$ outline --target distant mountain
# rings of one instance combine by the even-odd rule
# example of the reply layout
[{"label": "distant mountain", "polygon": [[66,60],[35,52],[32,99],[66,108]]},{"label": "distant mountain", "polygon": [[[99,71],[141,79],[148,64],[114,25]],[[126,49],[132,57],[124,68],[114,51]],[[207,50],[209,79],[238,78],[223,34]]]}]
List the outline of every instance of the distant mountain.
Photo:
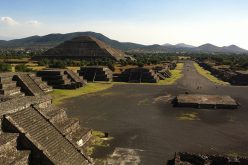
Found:
[{"label": "distant mountain", "polygon": [[229,45],[231,46],[226,46],[222,47],[225,51],[236,52],[247,52],[247,50],[241,48],[235,45]]},{"label": "distant mountain", "polygon": [[207,43],[209,44],[205,44],[195,48],[193,48],[193,51],[206,52],[221,52],[221,48],[214,45]]},{"label": "distant mountain", "polygon": [[183,44],[185,43],[179,43],[181,44],[173,45],[166,44],[164,45],[154,45],[142,47],[137,49],[131,50],[131,52],[146,53],[166,53],[185,52],[196,52],[213,53],[248,53],[248,51],[239,47],[235,45],[220,47],[210,44],[205,44],[198,47],[195,47],[191,45]]},{"label": "distant mountain", "polygon": [[55,47],[63,42],[79,36],[91,36],[96,38],[101,41],[106,43],[114,48],[119,49],[123,51],[143,53],[164,53],[187,52],[191,52],[220,53],[248,53],[248,51],[239,47],[235,45],[220,47],[210,44],[205,44],[198,47],[181,43],[174,45],[168,43],[161,45],[156,44],[147,46],[140,44],[128,42],[120,42],[109,38],[99,33],[91,32],[74,32],[76,33],[58,34],[50,34],[43,36],[33,36],[25,38],[12,40],[8,41],[0,40],[0,48],[4,48],[8,47],[13,48],[31,48],[35,47],[48,48]]},{"label": "distant mountain", "polygon": [[48,47],[46,48],[54,47],[67,40],[69,40],[76,37],[83,36],[92,36],[96,38],[101,41],[102,41],[115,48],[125,51],[138,48],[145,46],[144,45],[128,42],[121,42],[114,40],[111,39],[99,33],[91,32],[74,32],[76,33],[58,34],[51,34],[43,36],[33,36],[25,38],[6,41],[1,40],[0,43],[0,48],[4,48],[8,47],[17,48],[24,47],[22,48],[29,47]]},{"label": "distant mountain", "polygon": [[194,48],[196,46],[189,45],[182,43],[177,44],[175,45],[176,47],[185,48]]}]

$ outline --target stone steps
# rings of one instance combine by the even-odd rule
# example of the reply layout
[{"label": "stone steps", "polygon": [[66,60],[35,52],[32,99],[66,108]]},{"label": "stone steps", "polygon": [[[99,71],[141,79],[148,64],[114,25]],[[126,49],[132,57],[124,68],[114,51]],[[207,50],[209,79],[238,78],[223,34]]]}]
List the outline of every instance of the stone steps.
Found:
[{"label": "stone steps", "polygon": [[43,109],[35,107],[37,110],[51,122],[54,123],[61,123],[65,121],[66,119],[67,121],[67,116],[66,112],[62,109],[58,107],[51,105],[45,108],[41,108]]},{"label": "stone steps", "polygon": [[42,78],[37,76],[35,75],[37,74],[29,74],[29,75],[36,83],[43,91],[47,93],[52,91],[53,90],[52,87],[47,84],[47,82],[43,81],[42,82]]},{"label": "stone steps", "polygon": [[[25,137],[39,149],[49,160],[55,164],[89,164],[85,156],[77,150],[77,148],[58,131],[51,123],[47,120],[36,110],[32,108],[28,108],[23,110],[22,110],[15,113],[6,115],[5,118],[7,120],[22,133],[24,133]],[[73,121],[71,124],[75,124]]]},{"label": "stone steps", "polygon": [[8,82],[10,83],[0,83],[0,89],[5,89],[12,88],[16,87],[16,82],[12,81]]},{"label": "stone steps", "polygon": [[18,87],[14,87],[14,88],[0,89],[0,94],[7,96],[12,96],[18,94],[22,93],[21,92],[20,89],[22,88]]},{"label": "stone steps", "polygon": [[72,79],[73,82],[77,82],[75,83],[79,86],[77,87],[83,87],[81,86],[85,85],[86,82],[79,76],[79,74],[72,71],[68,69],[64,71],[66,72],[65,73],[69,76],[68,77]]},{"label": "stone steps", "polygon": [[68,140],[69,139],[76,147],[80,148],[86,143],[87,143],[92,136],[92,129],[86,128],[80,128],[78,129],[74,132],[66,136]]},{"label": "stone steps", "polygon": [[49,86],[50,84],[53,88],[60,89],[75,89],[83,86],[83,85],[87,83],[79,76],[77,74],[70,70],[66,69],[49,69],[41,71],[40,71],[36,74],[42,78],[42,80],[46,81]]},{"label": "stone steps", "polygon": [[16,141],[19,134],[15,133],[1,133],[0,136],[0,151],[1,151],[7,148],[15,148],[16,146]]},{"label": "stone steps", "polygon": [[54,123],[55,126],[61,131],[63,135],[67,135],[75,131],[80,128],[79,120],[78,119],[70,118],[68,120],[68,118],[63,122]]},{"label": "stone steps", "polygon": [[29,95],[37,96],[44,95],[45,95],[45,93],[28,74],[19,74],[15,76],[14,75],[14,79],[18,80],[17,81],[17,84],[22,87],[22,90]]},{"label": "stone steps", "polygon": [[17,142],[17,138],[19,134],[15,133],[1,133],[0,136],[0,164],[26,164],[30,163],[28,161],[30,153],[30,151],[18,151],[16,150]]},{"label": "stone steps", "polygon": [[9,76],[5,75],[0,75],[0,83],[3,84],[8,83],[12,81],[13,77],[12,75],[7,75]]},{"label": "stone steps", "polygon": [[160,80],[165,80],[167,78],[165,77],[160,73],[157,73],[158,76]]}]

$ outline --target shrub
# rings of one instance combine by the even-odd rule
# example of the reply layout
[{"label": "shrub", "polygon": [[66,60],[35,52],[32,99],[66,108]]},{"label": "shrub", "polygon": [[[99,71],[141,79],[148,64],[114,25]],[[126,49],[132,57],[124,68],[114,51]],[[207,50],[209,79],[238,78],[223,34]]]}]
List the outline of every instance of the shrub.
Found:
[{"label": "shrub", "polygon": [[11,65],[6,63],[0,63],[0,72],[10,72],[12,69]]},{"label": "shrub", "polygon": [[51,68],[62,68],[62,69],[66,68],[66,63],[64,61],[60,60],[53,60],[49,66]]},{"label": "shrub", "polygon": [[32,70],[33,69],[29,68],[24,64],[19,64],[21,65],[16,65],[15,67],[15,71],[20,72],[31,72]]}]

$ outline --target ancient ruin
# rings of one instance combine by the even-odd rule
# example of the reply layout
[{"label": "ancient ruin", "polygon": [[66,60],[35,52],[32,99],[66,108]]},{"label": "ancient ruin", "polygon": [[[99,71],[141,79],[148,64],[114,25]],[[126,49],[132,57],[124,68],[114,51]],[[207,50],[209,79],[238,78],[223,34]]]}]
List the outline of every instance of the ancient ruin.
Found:
[{"label": "ancient ruin", "polygon": [[112,81],[113,75],[111,74],[113,74],[111,70],[107,67],[103,66],[83,66],[85,67],[81,67],[79,71],[78,70],[79,75],[83,77],[88,81],[94,82],[95,81]]},{"label": "ancient ruin", "polygon": [[180,94],[182,95],[178,95],[173,102],[175,106],[181,107],[185,107],[204,108],[212,108],[217,109],[215,108],[228,109],[234,109],[238,108],[238,104],[237,103],[234,99],[229,96],[208,95],[190,94]]},{"label": "ancient ruin", "polygon": [[165,66],[158,66],[153,68],[153,69],[156,73],[160,80],[165,80],[167,78],[171,77],[171,74],[170,69],[168,65],[163,65]]},{"label": "ancient ruin", "polygon": [[159,81],[159,77],[158,76],[155,72],[155,71],[151,69],[143,68],[137,67],[139,68],[133,68],[127,69],[123,72],[119,74],[115,74],[113,80],[117,82],[122,82],[139,83],[157,83]]},{"label": "ancient ruin", "polygon": [[211,74],[220,79],[224,81],[228,82],[233,85],[248,85],[248,71],[244,71],[236,70],[231,69],[230,66],[224,65],[219,66],[214,63],[206,62],[198,62],[199,65],[205,69],[211,72]]},{"label": "ancient ruin", "polygon": [[52,105],[52,98],[48,95],[46,93],[44,89],[44,83],[42,87],[37,83],[34,75],[30,75],[26,73],[4,73],[0,75],[0,84],[1,88],[0,101],[0,164],[79,164],[92,164],[93,162],[91,158],[87,156],[84,150],[86,145],[91,142],[91,129],[81,127],[78,119],[74,119],[68,118],[64,110],[58,107]]},{"label": "ancient ruin", "polygon": [[116,61],[130,59],[130,60],[134,60],[132,56],[127,55],[123,52],[117,49],[111,47],[105,43],[93,37],[89,36],[80,36],[82,37],[77,37],[73,39],[66,41],[63,43],[59,45],[54,48],[50,49],[40,56],[35,56],[34,55],[33,60],[40,60],[45,58],[52,59],[73,59],[86,60],[105,59],[118,60]]},{"label": "ancient ruin", "polygon": [[244,165],[248,164],[248,158],[244,157],[232,157],[220,155],[209,155],[199,154],[189,153],[183,152],[185,153],[180,152],[179,153],[175,153],[175,156],[173,160],[168,162],[168,165]]},{"label": "ancient ruin", "polygon": [[68,69],[48,69],[40,71],[37,72],[37,76],[41,77],[43,81],[45,81],[51,86],[54,88],[59,89],[74,89],[82,87],[86,84],[86,81],[76,73]]}]

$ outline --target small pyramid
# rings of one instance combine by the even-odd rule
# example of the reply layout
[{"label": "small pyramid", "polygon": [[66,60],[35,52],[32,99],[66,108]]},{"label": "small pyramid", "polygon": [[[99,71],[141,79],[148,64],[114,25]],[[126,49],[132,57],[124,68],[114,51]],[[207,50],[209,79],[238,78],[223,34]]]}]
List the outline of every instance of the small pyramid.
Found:
[{"label": "small pyramid", "polygon": [[107,58],[119,61],[120,60],[127,60],[125,59],[129,57],[125,53],[117,49],[113,48],[105,43],[93,37],[89,36],[80,36],[67,41],[45,52],[42,56],[36,56],[32,59],[37,60],[47,58],[60,59],[64,59],[68,58],[85,60],[90,59],[103,59]]}]

